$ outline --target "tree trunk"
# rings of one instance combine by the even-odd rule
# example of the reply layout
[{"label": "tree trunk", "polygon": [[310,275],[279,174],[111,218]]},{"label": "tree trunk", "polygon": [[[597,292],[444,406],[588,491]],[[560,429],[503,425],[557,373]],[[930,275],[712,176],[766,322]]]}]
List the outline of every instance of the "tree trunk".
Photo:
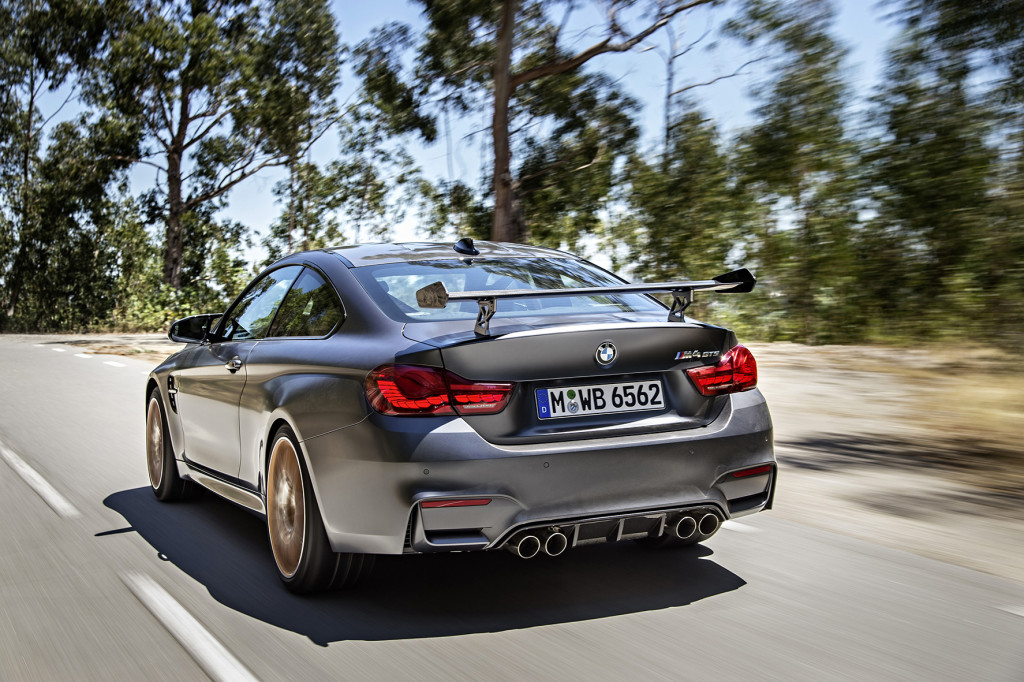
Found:
[{"label": "tree trunk", "polygon": [[509,124],[509,104],[512,96],[511,77],[511,60],[515,18],[519,0],[505,0],[497,36],[497,51],[494,69],[494,111],[492,123],[492,131],[495,161],[493,177],[495,203],[491,238],[495,241],[513,242],[521,240],[513,220],[513,191],[511,171],[511,158]]},{"label": "tree trunk", "polygon": [[183,236],[182,218],[185,212],[182,197],[181,152],[177,148],[168,153],[167,178],[168,204],[168,212],[166,222],[166,232],[163,275],[163,281],[177,290],[181,290],[181,282],[183,251]]},{"label": "tree trunk", "polygon": [[27,120],[21,166],[21,209],[20,224],[18,228],[18,249],[7,282],[8,294],[4,311],[6,315],[4,322],[0,328],[7,329],[16,312],[24,280],[24,275],[28,267],[29,247],[39,237],[35,233],[35,216],[31,192],[32,148],[34,141],[34,119],[36,84],[36,75],[35,60],[33,59],[29,72],[28,102],[26,108]]}]

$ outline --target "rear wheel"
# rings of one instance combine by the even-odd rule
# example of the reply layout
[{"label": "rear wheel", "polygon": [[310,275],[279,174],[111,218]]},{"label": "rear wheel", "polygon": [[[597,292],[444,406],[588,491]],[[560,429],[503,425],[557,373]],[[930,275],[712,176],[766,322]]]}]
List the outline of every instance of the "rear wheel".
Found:
[{"label": "rear wheel", "polygon": [[267,476],[267,523],[271,546],[280,577],[290,591],[297,593],[314,592],[353,584],[370,570],[373,560],[373,555],[335,553],[331,549],[298,442],[290,428],[282,427],[274,436]]},{"label": "rear wheel", "polygon": [[165,502],[177,501],[191,496],[193,485],[190,481],[182,480],[178,474],[173,451],[168,434],[167,423],[158,389],[154,388],[150,395],[147,407],[146,429],[147,465],[151,486],[158,500]]}]

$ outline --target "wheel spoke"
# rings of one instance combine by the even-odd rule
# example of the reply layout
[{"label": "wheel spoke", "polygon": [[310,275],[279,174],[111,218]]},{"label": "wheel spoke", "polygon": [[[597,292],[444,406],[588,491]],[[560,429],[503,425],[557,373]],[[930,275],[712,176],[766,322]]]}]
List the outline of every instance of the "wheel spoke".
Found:
[{"label": "wheel spoke", "polygon": [[155,396],[150,401],[147,413],[147,452],[148,470],[150,481],[154,489],[159,488],[162,481],[164,464],[163,458],[164,454],[163,427],[159,402]]},{"label": "wheel spoke", "polygon": [[298,569],[305,538],[305,505],[302,476],[297,453],[289,438],[283,437],[276,442],[271,456],[270,471],[268,478],[268,526],[274,556],[280,570],[287,577],[293,576]]}]

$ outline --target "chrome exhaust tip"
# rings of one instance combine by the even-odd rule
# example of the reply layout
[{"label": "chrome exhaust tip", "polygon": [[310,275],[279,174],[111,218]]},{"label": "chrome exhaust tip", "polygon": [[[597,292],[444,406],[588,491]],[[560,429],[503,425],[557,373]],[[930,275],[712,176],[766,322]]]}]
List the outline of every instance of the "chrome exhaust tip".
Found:
[{"label": "chrome exhaust tip", "polygon": [[703,535],[710,535],[717,531],[720,524],[720,519],[715,513],[706,513],[700,520],[698,527],[699,532]]},{"label": "chrome exhaust tip", "polygon": [[530,534],[521,536],[518,540],[510,541],[506,546],[507,549],[517,556],[523,559],[529,559],[535,557],[541,550],[541,543],[538,537]]},{"label": "chrome exhaust tip", "polygon": [[672,530],[674,535],[678,538],[685,540],[690,538],[698,531],[698,522],[694,517],[687,515],[683,515],[675,525]]},{"label": "chrome exhaust tip", "polygon": [[543,549],[546,554],[553,557],[561,555],[568,547],[568,540],[565,534],[556,531],[549,534],[544,543]]}]

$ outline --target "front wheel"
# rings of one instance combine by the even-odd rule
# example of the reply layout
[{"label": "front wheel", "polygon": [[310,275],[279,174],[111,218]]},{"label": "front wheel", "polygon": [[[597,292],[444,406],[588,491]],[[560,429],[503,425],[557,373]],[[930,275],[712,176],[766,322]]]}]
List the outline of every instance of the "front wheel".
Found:
[{"label": "front wheel", "polygon": [[267,519],[270,542],[279,576],[289,590],[295,593],[306,593],[350,585],[368,572],[372,565],[373,555],[335,553],[331,549],[298,442],[290,428],[282,427],[274,436],[267,476]]},{"label": "front wheel", "polygon": [[192,483],[179,477],[173,451],[168,434],[167,423],[158,389],[154,388],[150,395],[147,407],[146,429],[147,433],[146,443],[148,472],[151,486],[157,499],[163,502],[177,501],[189,497],[192,492]]}]

